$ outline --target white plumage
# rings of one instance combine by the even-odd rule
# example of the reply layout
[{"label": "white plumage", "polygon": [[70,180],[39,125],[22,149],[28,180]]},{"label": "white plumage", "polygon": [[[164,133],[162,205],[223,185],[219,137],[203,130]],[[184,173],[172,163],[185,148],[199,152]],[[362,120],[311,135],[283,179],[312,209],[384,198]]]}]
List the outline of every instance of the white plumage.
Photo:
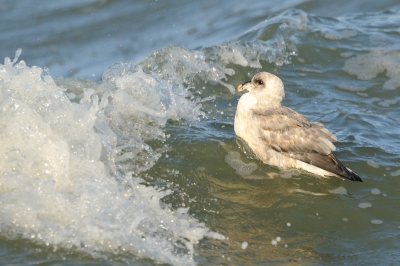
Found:
[{"label": "white plumage", "polygon": [[338,139],[331,133],[320,123],[311,121],[302,115],[291,109],[281,105],[281,101],[285,95],[283,82],[276,76],[270,73],[264,72],[260,72],[253,77],[252,80],[239,85],[237,88],[238,91],[246,90],[250,92],[243,94],[238,103],[234,125],[235,133],[247,143],[254,152],[264,163],[276,166],[280,168],[292,168],[303,169],[315,174],[327,176],[336,176],[362,182],[360,177],[341,163],[331,152],[335,150],[333,143]]}]

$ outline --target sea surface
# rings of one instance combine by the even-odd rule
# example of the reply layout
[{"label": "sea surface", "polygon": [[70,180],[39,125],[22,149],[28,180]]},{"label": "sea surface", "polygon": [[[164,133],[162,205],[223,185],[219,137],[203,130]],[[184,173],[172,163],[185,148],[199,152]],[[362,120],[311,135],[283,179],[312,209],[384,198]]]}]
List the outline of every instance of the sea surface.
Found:
[{"label": "sea surface", "polygon": [[[0,75],[0,265],[347,265],[398,265],[400,258],[400,4],[397,0],[367,1],[330,1],[276,0],[170,1],[86,0],[56,1],[2,0],[0,4]],[[337,136],[335,156],[364,179],[362,183],[334,178],[324,178],[293,169],[282,170],[263,164],[235,137],[233,123],[237,102],[241,95],[234,88],[260,71],[272,72],[284,81],[286,95],[283,104],[324,125]]]}]

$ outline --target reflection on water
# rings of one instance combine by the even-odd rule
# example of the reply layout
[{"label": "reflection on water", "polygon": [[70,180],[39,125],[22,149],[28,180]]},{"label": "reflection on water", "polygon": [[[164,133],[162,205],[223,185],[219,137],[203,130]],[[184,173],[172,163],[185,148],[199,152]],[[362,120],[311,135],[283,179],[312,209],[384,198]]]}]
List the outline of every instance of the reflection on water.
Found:
[{"label": "reflection on water", "polygon": [[[235,173],[235,169],[230,168],[223,159],[227,151],[221,147],[215,148],[218,143],[201,143],[193,144],[187,143],[181,149],[177,149],[174,153],[179,158],[186,158],[180,163],[183,167],[179,167],[179,174],[173,177],[169,177],[168,181],[178,187],[188,195],[192,195],[196,198],[187,199],[186,204],[192,206],[193,213],[215,229],[230,239],[224,241],[202,240],[198,250],[199,254],[207,257],[209,262],[215,264],[235,260],[231,263],[244,264],[249,260],[261,265],[267,262],[298,263],[312,263],[316,261],[324,260],[319,253],[315,251],[315,247],[331,241],[322,237],[326,229],[326,220],[336,217],[337,221],[333,223],[334,228],[345,217],[334,210],[330,211],[324,210],[334,202],[341,199],[345,201],[356,201],[350,193],[345,195],[339,195],[330,192],[347,182],[341,180],[333,179],[320,179],[304,174],[288,179],[281,178],[277,169],[273,169],[258,162],[257,165],[260,169],[257,174],[260,178],[264,174],[264,179],[245,179]],[[170,165],[165,162],[152,169],[150,174],[159,176],[164,169],[169,169]],[[182,199],[178,196],[166,200],[177,205]],[[248,248],[242,249],[242,242],[248,242]],[[276,172],[277,176],[271,179],[271,172]],[[170,152],[168,160],[175,160]],[[281,240],[274,244],[277,238]]]}]

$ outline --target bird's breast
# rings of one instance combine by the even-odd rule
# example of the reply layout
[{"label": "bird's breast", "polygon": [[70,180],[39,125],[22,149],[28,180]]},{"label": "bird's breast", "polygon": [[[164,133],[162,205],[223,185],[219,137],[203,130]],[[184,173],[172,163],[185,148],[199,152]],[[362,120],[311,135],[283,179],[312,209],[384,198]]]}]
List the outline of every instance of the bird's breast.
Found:
[{"label": "bird's breast", "polygon": [[234,128],[235,134],[243,139],[247,142],[249,142],[252,138],[255,131],[256,131],[254,123],[252,122],[253,118],[253,110],[250,108],[254,105],[254,101],[248,97],[243,97],[247,95],[248,94],[244,94],[241,98],[238,103],[238,104],[235,116],[234,124]]}]

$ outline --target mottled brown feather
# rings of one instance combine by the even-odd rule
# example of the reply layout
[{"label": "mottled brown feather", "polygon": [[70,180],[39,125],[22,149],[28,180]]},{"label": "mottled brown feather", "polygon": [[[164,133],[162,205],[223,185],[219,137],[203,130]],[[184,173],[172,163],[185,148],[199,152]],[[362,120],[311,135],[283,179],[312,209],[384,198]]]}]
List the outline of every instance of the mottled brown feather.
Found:
[{"label": "mottled brown feather", "polygon": [[240,98],[235,118],[235,133],[246,141],[257,155],[266,163],[283,167],[287,166],[299,168],[319,174],[327,175],[316,170],[321,169],[328,173],[355,181],[362,181],[360,177],[351,170],[345,167],[331,152],[336,149],[332,142],[337,141],[336,137],[331,133],[320,123],[311,121],[304,116],[291,109],[281,105],[281,101],[285,95],[282,81],[276,76],[270,73],[264,72],[260,72],[255,75],[250,82],[246,82],[238,86],[238,91],[248,90],[250,94],[245,94]]},{"label": "mottled brown feather", "polygon": [[335,148],[332,142],[336,141],[336,137],[332,134],[320,123],[310,121],[309,119],[287,107],[279,107],[281,108],[268,109],[263,112],[253,112],[255,120],[261,130],[261,134],[265,142],[278,149],[278,151],[289,152],[315,152],[326,155],[330,154]]},{"label": "mottled brown feather", "polygon": [[331,153],[335,148],[332,143],[338,139],[331,133],[320,123],[311,121],[304,116],[287,107],[281,107],[279,108],[269,109],[262,112],[254,112],[255,120],[262,131],[261,136],[265,142],[277,151],[285,153],[288,157],[299,160],[318,167],[332,173],[345,178],[356,181],[361,181],[360,177],[347,168]]}]

